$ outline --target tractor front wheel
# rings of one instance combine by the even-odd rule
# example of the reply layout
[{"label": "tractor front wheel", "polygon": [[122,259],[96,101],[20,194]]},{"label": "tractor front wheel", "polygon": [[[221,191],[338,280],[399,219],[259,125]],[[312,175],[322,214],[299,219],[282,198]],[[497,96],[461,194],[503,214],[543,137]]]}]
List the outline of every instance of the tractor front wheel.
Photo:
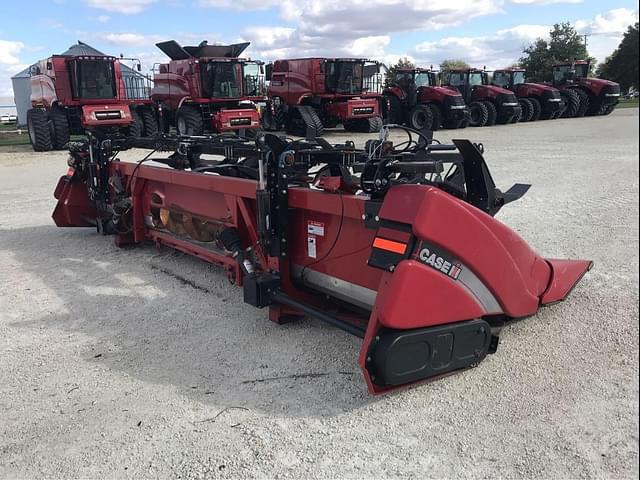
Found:
[{"label": "tractor front wheel", "polygon": [[529,99],[532,105],[532,112],[531,121],[536,121],[540,120],[540,117],[542,113],[542,107],[540,101],[536,98],[531,97]]},{"label": "tractor front wheel", "polygon": [[533,106],[531,102],[528,98],[520,98],[518,101],[520,105],[522,112],[521,118],[520,122],[528,122],[532,120],[533,114]]},{"label": "tractor front wheel", "polygon": [[562,114],[562,118],[572,118],[576,116],[578,112],[580,105],[580,98],[575,90],[569,89],[565,89],[560,92],[565,104],[565,108]]},{"label": "tractor front wheel", "polygon": [[488,115],[487,121],[485,125],[486,126],[494,126],[496,123],[498,119],[498,112],[496,106],[490,101],[483,101],[482,103],[484,104],[486,109],[487,109]]},{"label": "tractor front wheel", "polygon": [[486,125],[488,118],[488,114],[486,106],[483,103],[475,101],[477,102],[472,102],[469,106],[470,114],[469,126],[481,127]]},{"label": "tractor front wheel", "polygon": [[176,128],[178,135],[186,136],[201,135],[203,132],[203,121],[201,113],[197,108],[190,105],[183,105],[178,110],[176,114]]},{"label": "tractor front wheel", "polygon": [[432,125],[431,130],[436,131],[441,128],[443,121],[443,116],[439,106],[433,103],[429,104],[428,103],[428,107],[431,111],[432,117]]},{"label": "tractor front wheel", "polygon": [[418,105],[413,108],[409,116],[409,123],[410,127],[414,129],[419,131],[424,130],[432,130],[433,126],[433,116],[432,112],[430,108],[424,105]]},{"label": "tractor front wheel", "polygon": [[27,124],[30,141],[34,151],[39,152],[50,151],[53,147],[50,128],[48,118],[46,111],[39,109],[31,109],[27,111]]}]

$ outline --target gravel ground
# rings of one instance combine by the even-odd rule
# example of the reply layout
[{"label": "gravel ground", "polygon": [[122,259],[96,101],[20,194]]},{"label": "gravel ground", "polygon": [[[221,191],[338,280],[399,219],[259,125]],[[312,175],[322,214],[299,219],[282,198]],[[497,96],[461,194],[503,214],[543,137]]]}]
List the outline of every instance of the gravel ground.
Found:
[{"label": "gravel ground", "polygon": [[[369,397],[356,365],[359,340],[311,319],[281,327],[268,322],[265,312],[243,304],[240,292],[215,268],[177,253],[146,247],[120,249],[88,229],[57,229],[50,220],[55,182],[66,170],[64,153],[0,152],[0,478],[34,477],[323,478],[419,477],[638,478],[638,109],[625,109],[603,117],[440,132],[438,138],[467,137],[485,144],[487,160],[499,187],[519,181],[534,184],[525,198],[505,208],[498,216],[548,257],[593,258],[595,265],[566,302],[542,310],[536,316],[504,330],[499,350],[473,370],[383,397]],[[352,134],[334,133],[330,140],[352,138]],[[140,158],[140,153],[128,152],[126,158]]]}]

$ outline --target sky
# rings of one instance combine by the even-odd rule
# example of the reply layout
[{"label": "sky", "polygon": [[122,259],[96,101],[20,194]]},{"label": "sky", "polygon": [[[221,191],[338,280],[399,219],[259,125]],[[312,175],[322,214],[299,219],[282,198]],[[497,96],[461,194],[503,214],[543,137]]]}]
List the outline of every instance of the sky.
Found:
[{"label": "sky", "polygon": [[391,64],[405,56],[423,66],[436,65],[445,59],[462,59],[473,65],[491,69],[512,65],[521,55],[522,49],[540,37],[546,37],[553,23],[570,22],[583,34],[588,34],[588,52],[601,62],[616,48],[628,26],[638,21],[638,3],[629,0],[276,0],[4,0],[0,4],[0,96],[12,96],[10,77],[38,60],[63,51],[79,39],[108,54],[140,58],[145,71],[167,58],[154,46],[156,42],[174,39],[186,46],[196,44],[205,39],[212,43],[252,42],[246,56],[264,61],[305,56],[351,56],[375,59]]}]

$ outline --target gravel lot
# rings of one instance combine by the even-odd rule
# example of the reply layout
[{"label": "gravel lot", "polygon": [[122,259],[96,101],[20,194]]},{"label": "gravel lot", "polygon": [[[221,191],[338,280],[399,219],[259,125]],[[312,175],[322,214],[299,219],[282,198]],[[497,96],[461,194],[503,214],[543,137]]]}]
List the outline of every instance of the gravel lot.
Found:
[{"label": "gravel lot", "polygon": [[[525,198],[505,208],[498,216],[548,257],[593,258],[595,266],[566,302],[542,310],[538,315],[503,331],[500,349],[476,368],[446,379],[382,397],[370,397],[357,369],[359,340],[311,319],[281,327],[268,322],[265,312],[242,303],[241,295],[216,268],[179,254],[150,247],[117,249],[109,238],[97,236],[89,229],[57,229],[49,218],[54,206],[53,187],[66,170],[65,153],[0,152],[0,478],[34,477],[325,478],[417,477],[638,478],[638,109],[624,109],[605,117],[554,121],[437,133],[437,138],[462,137],[484,142],[489,164],[497,184],[505,188],[518,181],[534,184]],[[329,140],[352,138],[352,134],[334,133]],[[123,158],[141,158],[139,153],[129,152]]]}]

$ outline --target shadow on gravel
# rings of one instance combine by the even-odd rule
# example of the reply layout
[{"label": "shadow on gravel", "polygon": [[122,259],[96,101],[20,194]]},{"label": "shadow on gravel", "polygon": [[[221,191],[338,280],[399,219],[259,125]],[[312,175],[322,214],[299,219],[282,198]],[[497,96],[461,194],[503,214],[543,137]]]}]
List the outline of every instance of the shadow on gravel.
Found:
[{"label": "shadow on gravel", "polygon": [[[241,290],[230,284],[222,271],[208,264],[169,250],[158,251],[152,246],[117,249],[110,237],[99,236],[90,229],[58,229],[54,225],[12,230],[0,230],[0,249],[10,253],[14,267],[31,280],[30,290],[20,295],[16,307],[24,319],[10,325],[17,328],[51,329],[51,335],[58,335],[57,330],[82,333],[80,354],[87,362],[103,364],[113,371],[121,371],[146,382],[174,386],[183,394],[200,402],[211,403],[226,408],[244,408],[278,416],[328,416],[362,407],[371,402],[357,364],[360,340],[311,319],[279,327],[269,321],[266,310],[259,310],[243,303]],[[37,306],[22,305],[43,297],[56,300]],[[60,306],[51,309],[49,303]]]}]

